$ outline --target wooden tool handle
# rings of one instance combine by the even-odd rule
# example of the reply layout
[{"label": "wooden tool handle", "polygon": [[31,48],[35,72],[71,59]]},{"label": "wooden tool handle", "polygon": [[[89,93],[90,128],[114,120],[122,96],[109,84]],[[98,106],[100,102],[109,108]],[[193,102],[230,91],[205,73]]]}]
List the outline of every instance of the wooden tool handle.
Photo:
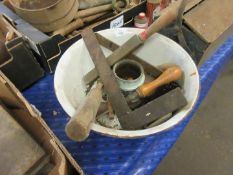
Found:
[{"label": "wooden tool handle", "polygon": [[91,22],[96,19],[106,14],[107,13],[109,12],[107,11],[105,11],[94,15],[83,18],[82,19],[80,18],[75,19],[74,21],[59,29],[53,32],[53,35],[57,35],[59,34],[63,36],[64,36],[74,31],[75,30],[79,29],[79,28],[84,26],[85,24],[86,23]]},{"label": "wooden tool handle", "polygon": [[84,24],[83,20],[78,18],[79,19],[77,19],[63,27],[53,32],[53,35],[57,35],[59,34],[63,36],[64,36],[73,31],[83,26],[84,26]]},{"label": "wooden tool handle", "polygon": [[99,107],[102,99],[102,88],[103,84],[101,83],[97,83],[96,87],[92,89],[91,89],[84,102],[80,106],[73,117],[70,120],[67,124],[65,128],[65,131],[68,137],[73,140],[76,141],[82,141],[86,139],[89,135],[91,127],[92,122],[94,121]]},{"label": "wooden tool handle", "polygon": [[75,16],[74,19],[81,18],[97,14],[102,12],[111,10],[112,8],[112,4],[107,4],[105,5],[99,6],[91,8],[84,10],[78,11]]},{"label": "wooden tool handle", "polygon": [[152,35],[157,32],[171,23],[176,19],[178,15],[178,11],[182,0],[177,0],[179,1],[174,2],[168,7],[163,10],[159,18],[152,23],[147,29],[139,34],[140,39],[143,41],[144,41],[150,37]]},{"label": "wooden tool handle", "polygon": [[149,83],[147,83],[141,86],[137,89],[137,92],[140,97],[146,97],[150,95],[159,87],[166,84],[170,83],[170,82],[178,80],[182,75],[182,70],[177,66],[172,66],[164,71],[158,78],[153,81]]}]

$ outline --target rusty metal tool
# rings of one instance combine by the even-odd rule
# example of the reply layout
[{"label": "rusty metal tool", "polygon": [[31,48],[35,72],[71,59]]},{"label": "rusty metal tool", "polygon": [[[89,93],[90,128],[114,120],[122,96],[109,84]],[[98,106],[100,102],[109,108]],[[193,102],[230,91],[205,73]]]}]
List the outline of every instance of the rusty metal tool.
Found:
[{"label": "rusty metal tool", "polygon": [[[120,90],[114,75],[110,68],[108,64],[101,48],[92,29],[87,29],[82,32],[82,36],[91,57],[94,63],[101,80],[104,86],[104,88],[108,96],[108,98],[112,105],[115,112],[119,118],[124,115],[131,111],[127,104],[126,100]],[[88,137],[90,130],[91,123],[93,122],[96,115],[101,102],[100,97],[101,91],[98,87],[95,91],[91,90],[83,105],[80,105],[80,108],[76,112],[75,116],[71,118],[66,127],[66,132],[67,136],[73,140],[78,141],[83,141]]]},{"label": "rusty metal tool", "polygon": [[89,135],[92,122],[94,122],[96,115],[102,99],[102,88],[103,84],[99,82],[98,82],[95,88],[92,88],[89,92],[85,100],[80,106],[75,113],[75,114],[66,125],[65,130],[66,133],[69,138],[75,141],[82,141],[86,139]]},{"label": "rusty metal tool", "polygon": [[81,34],[91,57],[93,61],[97,71],[104,86],[104,89],[113,108],[117,116],[122,116],[131,111],[127,104],[127,103],[119,87],[116,79],[110,67],[107,62],[103,52],[94,33],[92,29],[85,29]]},{"label": "rusty metal tool", "polygon": [[[127,58],[132,59],[140,63],[143,67],[146,72],[156,78],[157,77],[162,73],[162,71],[149,63],[140,58],[134,54],[131,54],[127,56]],[[114,42],[103,36],[98,33],[95,33],[100,45],[101,45],[106,48],[114,52],[114,51],[120,47],[119,45]],[[90,82],[88,76],[85,76],[84,79],[83,79],[86,84],[89,84]]]},{"label": "rusty metal tool", "polygon": [[[134,54],[130,54],[128,57],[140,63],[143,67],[147,73],[155,77],[156,79],[153,81],[145,84],[139,87],[137,91],[138,92],[137,95],[138,96],[141,98],[147,97],[148,96],[152,93],[159,87],[165,84],[167,84],[173,81],[175,81],[181,78],[182,74],[183,74],[181,69],[177,66],[176,65],[168,67],[164,72],[150,64],[151,63],[146,62],[135,55]],[[103,36],[98,33],[96,33],[96,36],[99,42],[99,44],[108,49],[112,51],[114,51],[118,48],[120,47],[120,46]],[[84,83],[88,83],[88,79],[84,79]]]},{"label": "rusty metal tool", "polygon": [[[113,52],[108,58],[108,64],[111,66],[121,59],[123,58],[136,49],[141,45],[152,35],[157,32],[161,29],[165,27],[175,20],[178,14],[179,7],[182,1],[183,0],[178,0],[165,9],[161,15],[150,27],[139,34],[132,37],[127,41],[120,47]],[[98,74],[95,68],[89,72],[84,76],[87,77],[88,75],[88,80],[90,82],[94,80],[98,77]],[[87,79],[87,78],[83,78],[86,79]]]},{"label": "rusty metal tool", "polygon": [[120,122],[122,128],[129,130],[135,130],[145,128],[150,124],[162,117],[170,113],[180,109],[186,105],[187,105],[187,101],[182,92],[180,88],[176,88],[157,98],[149,102],[141,107],[136,109],[124,117],[127,119],[127,122],[123,123],[124,122]]},{"label": "rusty metal tool", "polygon": [[63,36],[64,36],[72,32],[73,31],[78,29],[84,26],[86,22],[87,23],[88,23],[95,20],[104,15],[108,13],[106,10],[105,12],[101,12],[97,14],[92,15],[87,17],[82,18],[78,18],[76,19],[72,22],[53,32],[53,35],[57,35],[59,34]]},{"label": "rusty metal tool", "polygon": [[84,10],[78,11],[75,16],[74,19],[87,17],[90,16],[106,11],[112,10],[112,5],[110,4],[105,4],[107,5],[103,5],[91,8]]}]

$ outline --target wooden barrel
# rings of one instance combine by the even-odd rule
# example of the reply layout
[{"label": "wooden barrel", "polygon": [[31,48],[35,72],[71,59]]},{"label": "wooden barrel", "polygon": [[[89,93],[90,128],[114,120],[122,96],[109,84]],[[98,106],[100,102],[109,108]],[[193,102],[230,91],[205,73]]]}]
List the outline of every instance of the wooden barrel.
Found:
[{"label": "wooden barrel", "polygon": [[11,4],[14,8],[17,14],[19,15],[25,20],[40,30],[44,32],[50,32],[62,27],[69,23],[74,17],[78,9],[79,5],[79,4],[78,0],[9,0]]}]

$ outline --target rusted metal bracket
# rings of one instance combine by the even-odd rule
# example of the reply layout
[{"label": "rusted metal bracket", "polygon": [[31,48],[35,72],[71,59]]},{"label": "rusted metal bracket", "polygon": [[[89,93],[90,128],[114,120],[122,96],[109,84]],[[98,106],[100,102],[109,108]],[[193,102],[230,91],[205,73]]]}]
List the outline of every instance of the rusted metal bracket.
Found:
[{"label": "rusted metal bracket", "polygon": [[[138,62],[142,65],[146,72],[156,78],[157,77],[163,72],[157,68],[149,63],[140,58],[134,54],[130,54],[127,57],[128,59],[132,59]],[[96,33],[96,36],[100,44],[101,45],[110,50],[113,52],[119,48],[121,46],[103,36],[98,33]]]}]

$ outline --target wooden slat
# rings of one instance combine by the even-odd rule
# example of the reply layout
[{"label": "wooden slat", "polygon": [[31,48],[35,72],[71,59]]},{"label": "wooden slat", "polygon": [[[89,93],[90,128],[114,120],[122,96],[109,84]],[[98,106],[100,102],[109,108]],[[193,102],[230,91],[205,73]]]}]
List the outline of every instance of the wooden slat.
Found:
[{"label": "wooden slat", "polygon": [[185,12],[186,12],[202,1],[203,0],[189,0],[189,1],[186,6],[185,8]]},{"label": "wooden slat", "polygon": [[45,156],[45,152],[36,142],[18,123],[5,108],[5,106],[4,108],[0,102],[0,150],[1,154],[0,161],[0,174],[7,175],[18,175],[25,174],[34,164],[38,163],[39,160]]},{"label": "wooden slat", "polygon": [[186,14],[185,13],[184,19],[186,24],[203,39],[207,42],[210,43],[217,39],[226,29],[230,27],[233,22],[233,0],[205,0],[203,2]]}]

